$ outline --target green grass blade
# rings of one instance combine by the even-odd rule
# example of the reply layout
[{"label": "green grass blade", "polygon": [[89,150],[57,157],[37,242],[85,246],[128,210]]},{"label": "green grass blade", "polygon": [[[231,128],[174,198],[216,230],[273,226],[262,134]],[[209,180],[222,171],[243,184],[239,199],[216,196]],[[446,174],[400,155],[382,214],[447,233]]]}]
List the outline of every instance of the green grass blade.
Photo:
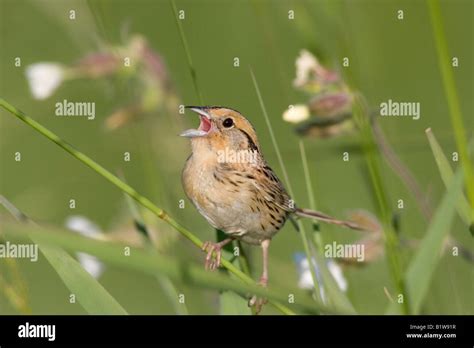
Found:
[{"label": "green grass blade", "polygon": [[180,294],[177,288],[173,282],[169,277],[160,275],[161,274],[156,274],[155,277],[165,294],[168,298],[174,309],[176,314],[181,315],[189,315],[188,307],[184,303],[178,303],[180,302],[175,300],[178,299]]},{"label": "green grass blade", "polygon": [[[293,192],[287,171],[275,136],[273,130],[261,93],[258,83],[252,69],[250,69],[250,73],[263,114],[267,125],[273,146],[275,150],[279,163],[281,169],[283,173],[286,186],[291,197],[295,198]],[[317,301],[321,302],[319,291],[319,286],[318,281],[316,275],[316,271],[312,262],[311,261],[312,257],[310,251],[308,237],[305,230],[301,230],[303,223],[298,223],[301,231],[300,235],[302,240],[303,247],[309,264],[310,271],[314,286],[314,294]]]},{"label": "green grass blade", "polygon": [[[326,291],[327,295],[332,303],[345,309],[352,314],[357,314],[354,308],[345,294],[339,287],[329,270],[323,256],[324,248],[319,225],[318,223],[313,222],[314,236],[314,240],[318,252],[312,253],[316,260],[319,266],[324,286],[323,287]],[[310,173],[303,141],[300,141],[299,145],[304,171],[304,173],[309,199],[311,209],[316,210],[316,203],[314,197],[314,190],[311,182]]]},{"label": "green grass blade", "polygon": [[[124,315],[128,314],[125,310],[105,288],[82,267],[80,263],[63,250],[43,244],[37,239],[35,233],[29,237],[38,247],[66,286],[77,299],[80,304],[89,314],[109,314]],[[18,221],[31,225],[36,223],[30,219],[3,196],[0,194],[0,205],[4,206]]]},{"label": "green grass blade", "polygon": [[170,4],[172,8],[175,20],[178,30],[183,47],[185,51],[186,56],[188,65],[193,83],[194,88],[200,104],[203,105],[203,100],[201,92],[199,86],[196,71],[194,67],[187,40],[180,20],[178,17],[178,13],[176,5],[174,0],[170,0]]},{"label": "green grass blade", "polygon": [[[179,297],[179,292],[176,287],[173,283],[168,277],[158,274],[154,276],[174,309],[176,314],[181,315],[188,315],[189,313],[187,307],[185,303],[180,303],[175,300]],[[150,231],[147,227],[136,202],[128,195],[124,194],[125,199],[132,215],[134,220],[135,225],[135,229],[144,237],[146,247],[152,252],[156,252],[156,248],[155,250],[150,232]],[[123,175],[120,175],[121,178],[125,183],[126,181]]]},{"label": "green grass blade", "polygon": [[[7,267],[8,273],[4,269],[0,274],[0,292],[2,292],[7,300],[22,314],[32,314],[27,286],[24,277],[20,271],[18,263],[15,258],[6,258],[4,262]],[[18,222],[28,222],[28,216],[18,209],[2,195],[0,193],[0,203]],[[0,235],[0,245],[5,242],[2,235]],[[10,277],[5,277],[9,273]]]},{"label": "green grass blade", "polygon": [[403,305],[403,314],[410,314],[410,298],[408,297],[399,254],[398,252],[399,240],[391,222],[391,212],[387,192],[383,181],[379,153],[375,150],[377,149],[372,128],[370,123],[370,119],[365,102],[360,94],[355,94],[355,99],[353,107],[354,118],[360,130],[361,146],[363,150],[373,189],[377,201],[378,211],[382,221],[385,240],[385,247],[388,264],[392,280],[399,294],[403,294],[404,298]]},{"label": "green grass blade", "polygon": [[339,287],[336,281],[330,272],[327,266],[325,257],[318,253],[313,253],[319,268],[322,280],[324,287],[325,293],[329,300],[329,303],[332,304],[338,308],[343,308],[347,314],[357,314],[357,313],[352,304],[346,295]]},{"label": "green grass blade", "polygon": [[[441,257],[443,242],[448,235],[449,231],[455,212],[455,204],[459,199],[462,192],[462,187],[463,173],[460,169],[455,175],[449,186],[447,191],[441,203],[437,209],[416,254],[408,267],[405,277],[408,292],[411,302],[413,314],[419,314],[422,305],[429,288],[431,280]],[[389,313],[399,313],[399,308],[396,303],[392,303],[389,307]]]},{"label": "green grass blade", "polygon": [[[252,309],[248,305],[248,299],[228,290],[221,290],[219,297],[219,310],[220,314],[229,315],[248,315],[252,314]],[[248,277],[251,274],[246,272],[247,270],[241,267],[241,259],[245,259],[244,262],[247,262],[244,255],[241,254],[238,258],[233,255],[234,241],[224,247],[222,250],[222,257],[228,260],[238,269],[245,273]],[[224,240],[226,236],[224,232],[217,230],[218,236],[218,241]],[[227,273],[229,277],[234,277],[227,270],[219,270],[223,273]]]},{"label": "green grass blade", "polygon": [[[338,288],[324,261],[318,264],[323,271],[321,272],[323,280],[329,287],[327,293],[333,303],[343,308],[346,313],[355,313],[353,306],[343,292]],[[294,197],[288,174],[275,136],[273,130],[259,87],[255,76],[252,70],[250,70],[251,76],[264,117],[268,128],[275,151],[277,155],[280,166],[283,172],[290,196]],[[316,271],[313,262],[311,262],[314,253],[311,252],[311,246],[306,229],[302,223],[298,221],[302,242],[307,259],[308,259],[310,271],[313,281],[315,291],[314,292],[317,302],[322,302],[319,289],[320,287],[316,275]]]},{"label": "green grass blade", "polygon": [[174,281],[210,289],[231,290],[244,296],[248,293],[263,296],[276,303],[287,302],[289,293],[294,294],[296,300],[292,307],[306,313],[319,313],[319,312],[340,314],[345,312],[334,306],[319,306],[306,292],[296,289],[266,289],[254,283],[244,283],[239,280],[233,279],[222,272],[207,272],[201,265],[197,266],[179,259],[152,253],[147,250],[131,247],[129,256],[125,256],[123,252],[124,244],[107,242],[84,237],[76,234],[68,233],[58,229],[31,225],[31,224],[6,223],[1,225],[1,232],[13,240],[28,240],[31,236],[37,243],[63,248],[72,252],[82,252],[92,255],[109,264],[119,267],[136,271],[153,276],[159,273],[167,276]]},{"label": "green grass blade", "polygon": [[467,141],[461,109],[451,64],[450,65],[451,58],[448,47],[439,0],[428,0],[428,5],[433,31],[433,35],[435,40],[440,70],[448,104],[451,121],[454,131],[455,139],[461,162],[462,167],[464,171],[464,177],[470,204],[470,209],[471,221],[474,221],[474,172],[472,167],[472,163],[469,158]]},{"label": "green grass blade", "polygon": [[105,288],[96,280],[73,258],[63,250],[55,247],[48,246],[41,242],[36,238],[34,234],[30,234],[32,241],[36,243],[45,257],[57,273],[63,282],[81,305],[89,314],[97,314],[106,315],[104,314],[124,315],[128,314],[125,310]]},{"label": "green grass blade", "polygon": [[268,128],[272,143],[276,153],[279,163],[281,169],[284,177],[285,183],[291,196],[293,197],[293,191],[286,168],[281,153],[279,149],[278,143],[273,131],[273,128],[270,121],[261,93],[258,83],[254,74],[250,68],[250,73],[259,102],[266,123]]},{"label": "green grass blade", "polygon": [[[319,221],[312,221],[314,242],[316,246],[317,252],[311,253],[316,260],[320,268],[323,281],[323,287],[333,303],[348,308],[350,312],[356,313],[352,305],[345,295],[339,288],[337,284],[328,269],[325,260],[319,255],[323,255],[323,243],[320,231]],[[310,209],[316,210],[316,204],[314,190],[312,185],[306,153],[303,141],[300,140],[299,145],[302,161],[306,186],[308,195]],[[304,227],[300,227],[301,231],[305,233]],[[315,290],[319,292],[319,288]]]},{"label": "green grass blade", "polygon": [[[445,155],[430,127],[426,130],[426,134],[431,148],[443,182],[446,188],[448,188],[452,180],[453,176],[453,171],[448,160]],[[462,220],[469,226],[473,226],[473,221],[470,216],[470,209],[469,204],[464,194],[461,194],[456,204],[457,210]]]},{"label": "green grass blade", "polygon": [[[159,218],[167,223],[201,250],[203,242],[191,232],[185,228],[175,220],[166,212],[152,203],[149,199],[141,195],[134,189],[122,181],[117,177],[94,161],[89,157],[79,151],[52,132],[4,100],[0,98],[0,106],[7,110],[13,115],[56,144],[77,159],[113,184],[125,193],[132,197],[138,203],[150,211]],[[249,277],[233,265],[228,260],[222,259],[222,265],[242,281],[247,284],[255,284],[254,280]],[[272,305],[284,314],[296,314],[285,305],[273,301],[269,301]]]},{"label": "green grass blade", "polygon": [[[81,306],[90,314],[114,314],[121,315],[128,314],[123,308],[102,285],[83,268],[79,262],[78,262],[62,249],[52,247],[41,243],[33,235],[29,238],[35,243],[66,286],[76,297]],[[24,213],[7,200],[4,196],[0,195],[0,205],[4,206],[17,220],[26,224],[35,224]]]},{"label": "green grass blade", "polygon": [[219,301],[220,305],[219,312],[223,315],[248,315],[252,314],[251,310],[248,305],[247,301],[242,297],[231,291],[224,290],[220,295]]},{"label": "green grass blade", "polygon": [[[299,144],[303,167],[306,186],[308,194],[309,204],[310,209],[317,210],[315,198],[315,193],[311,182],[311,178],[305,149],[304,144],[302,140],[300,140]],[[314,239],[316,246],[317,250],[322,254],[324,250],[322,237],[320,231],[320,224],[318,221],[314,220],[312,224],[314,235]]]}]

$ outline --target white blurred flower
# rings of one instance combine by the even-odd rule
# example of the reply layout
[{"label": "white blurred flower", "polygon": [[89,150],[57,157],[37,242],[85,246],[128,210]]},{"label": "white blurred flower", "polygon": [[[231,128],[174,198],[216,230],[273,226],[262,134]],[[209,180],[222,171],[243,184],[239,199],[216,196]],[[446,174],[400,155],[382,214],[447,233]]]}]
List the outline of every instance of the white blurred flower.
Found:
[{"label": "white blurred flower", "polygon": [[57,88],[62,82],[64,78],[64,69],[60,64],[43,62],[41,63],[37,63],[27,66],[26,71],[26,75],[32,95],[37,99],[45,99],[52,95]]},{"label": "white blurred flower", "polygon": [[102,235],[101,229],[94,223],[85,217],[78,215],[74,215],[68,217],[66,221],[66,227],[82,235],[90,238],[99,239],[98,237]]},{"label": "white blurred flower", "polygon": [[318,60],[310,52],[306,50],[302,50],[295,63],[296,67],[296,77],[293,83],[295,87],[300,87],[307,83],[310,76],[316,69],[319,64]]},{"label": "white blurred flower", "polygon": [[310,270],[308,261],[306,257],[303,257],[299,262],[297,261],[298,274],[299,276],[298,283],[298,287],[302,289],[312,289],[314,285],[312,277]]},{"label": "white blurred flower", "polygon": [[283,114],[283,119],[288,122],[293,123],[298,123],[303,121],[309,118],[310,117],[310,113],[309,109],[306,105],[302,104],[296,104],[298,105],[290,106]]},{"label": "white blurred flower", "polygon": [[[295,256],[295,259],[299,276],[298,283],[298,287],[304,289],[313,289],[314,285],[310,269],[308,260],[305,254],[301,253],[297,253]],[[327,260],[326,264],[329,271],[335,280],[339,288],[343,291],[347,291],[347,282],[343,275],[342,270],[338,264],[332,260]],[[321,298],[325,300],[324,284],[322,280],[320,267],[313,258],[313,263],[315,267],[317,281],[319,285]]]},{"label": "white blurred flower", "polygon": [[341,267],[335,262],[331,260],[327,261],[327,266],[331,274],[334,278],[339,287],[342,291],[346,292],[348,287],[347,282],[343,274]]},{"label": "white blurred flower", "polygon": [[78,259],[78,260],[82,266],[90,275],[96,279],[97,279],[101,276],[104,271],[105,265],[101,262],[95,257],[88,254],[82,253],[77,253],[76,255]]},{"label": "white blurred flower", "polygon": [[323,85],[329,84],[334,82],[339,81],[339,77],[337,73],[333,71],[329,70],[322,66],[318,60],[313,54],[306,50],[302,50],[295,63],[296,67],[296,76],[293,82],[293,85],[298,88],[304,86],[309,83],[319,83]]},{"label": "white blurred flower", "polygon": [[[102,239],[102,233],[99,227],[95,224],[86,218],[81,216],[71,216],[67,218],[67,219],[65,224],[67,228],[84,236],[95,239]],[[101,276],[105,268],[105,265],[95,257],[88,254],[82,253],[76,253],[78,260],[84,269],[92,276],[97,279]]]}]

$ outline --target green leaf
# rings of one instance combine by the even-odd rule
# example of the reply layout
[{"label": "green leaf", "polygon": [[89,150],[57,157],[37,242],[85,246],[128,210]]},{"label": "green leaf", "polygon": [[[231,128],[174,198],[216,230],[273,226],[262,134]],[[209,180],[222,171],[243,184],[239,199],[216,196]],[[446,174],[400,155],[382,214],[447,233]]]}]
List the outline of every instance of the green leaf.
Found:
[{"label": "green leaf", "polygon": [[75,295],[77,300],[86,311],[90,314],[103,314],[125,315],[129,314],[125,310],[106,289],[83,268],[78,261],[73,258],[66,252],[59,248],[45,245],[32,235],[30,235],[33,242],[37,244],[45,257],[57,273],[63,282],[71,292]]},{"label": "green leaf", "polygon": [[[44,245],[38,238],[35,233],[29,237],[38,247],[64,283],[82,306],[89,314],[112,314],[121,315],[128,314],[123,308],[98,281],[89,274],[78,262],[62,249],[55,247]],[[17,220],[30,226],[36,224],[2,195],[0,195],[0,205],[4,206]]]},{"label": "green leaf", "polygon": [[[233,292],[225,290],[220,292],[219,301],[219,308],[220,314],[231,315],[231,314],[238,315],[248,315],[252,314],[252,312],[248,305],[248,301],[243,297]],[[238,258],[235,258],[232,251],[234,243],[230,243],[222,249],[222,257],[228,260],[238,269],[243,270],[239,262]],[[226,235],[222,236],[224,232],[217,230],[218,237],[221,233],[220,239]],[[221,272],[225,272],[232,276],[228,271],[224,270],[220,270]]]},{"label": "green leaf", "polygon": [[[462,187],[463,173],[460,169],[455,175],[448,188],[448,190],[436,211],[425,235],[421,242],[418,250],[408,268],[405,277],[409,299],[413,314],[418,314],[428,291],[431,280],[441,257],[443,242],[447,236],[455,213],[455,204],[459,199],[462,192]],[[389,307],[388,312],[391,314],[400,312],[400,306],[393,302]]]},{"label": "green leaf", "polygon": [[[265,297],[277,303],[287,302],[288,293],[293,293],[298,300],[291,307],[301,310],[305,313],[317,313],[321,312],[328,313],[343,314],[343,310],[334,306],[327,306],[316,304],[309,295],[298,289],[277,288],[266,289],[254,283],[244,283],[239,280],[230,277],[222,272],[207,272],[201,265],[197,266],[179,259],[165,256],[146,250],[135,248],[130,248],[130,256],[124,256],[123,251],[124,245],[118,243],[106,242],[87,238],[60,230],[52,233],[53,228],[47,228],[32,225],[3,223],[0,231],[13,240],[27,240],[31,238],[38,244],[64,248],[72,252],[84,252],[95,256],[101,260],[110,264],[154,276],[158,273],[167,276],[172,280],[209,289],[230,290],[244,296],[250,293]],[[53,255],[52,260],[57,261],[68,262]],[[69,268],[62,267],[61,273],[71,272]]]},{"label": "green leaf", "polygon": [[233,292],[227,291],[223,291],[220,295],[219,301],[220,303],[220,314],[227,315],[250,315],[251,311],[249,307],[247,302],[240,296]]},{"label": "green leaf", "polygon": [[[453,171],[442,149],[432,131],[430,127],[425,131],[439,171],[441,175],[442,180],[446,188],[449,187],[453,177]],[[456,203],[456,207],[460,217],[468,226],[472,226],[473,222],[470,217],[470,209],[469,204],[464,194],[461,194],[457,202]]]},{"label": "green leaf", "polygon": [[174,17],[180,36],[181,42],[185,51],[186,58],[187,60],[188,66],[193,83],[194,88],[200,104],[203,105],[203,100],[201,90],[200,92],[196,71],[191,56],[189,46],[181,22],[178,18],[178,11],[174,0],[170,0],[170,5],[171,5]]},{"label": "green leaf", "polygon": [[[324,249],[319,223],[312,221],[313,233],[313,238],[317,249],[313,253],[310,248],[309,253],[315,258],[321,272],[322,282],[322,286],[326,293],[331,303],[346,309],[348,313],[357,314],[352,304],[344,292],[340,289],[328,268],[324,257],[322,257]],[[304,175],[311,209],[316,210],[316,206],[314,190],[311,181],[308,163],[307,160],[306,153],[303,142],[300,140],[300,152],[304,171]],[[305,227],[301,224],[300,228],[302,233],[306,234]],[[315,287],[316,291],[320,290]],[[312,278],[316,278],[314,274]],[[307,240],[308,244],[309,244],[309,240]]]},{"label": "green leaf", "polygon": [[469,158],[467,137],[466,136],[466,129],[462,115],[460,99],[458,95],[454,74],[451,63],[452,52],[449,52],[448,43],[445,33],[445,26],[443,18],[442,11],[439,0],[429,0],[427,2],[433,31],[433,35],[436,45],[436,49],[439,63],[439,67],[445,92],[455,139],[461,162],[464,173],[465,184],[467,193],[470,203],[470,213],[471,219],[474,219],[474,171],[472,162]]},{"label": "green leaf", "polygon": [[314,254],[319,268],[322,279],[323,287],[327,295],[330,302],[337,307],[342,308],[349,314],[357,314],[352,304],[349,300],[346,295],[339,287],[336,281],[330,272],[328,268],[326,263],[326,259],[318,253],[316,251]]},{"label": "green leaf", "polygon": [[[376,200],[378,210],[378,214],[382,223],[385,240],[385,252],[392,280],[399,294],[407,295],[407,288],[404,280],[402,267],[398,248],[399,242],[399,238],[392,224],[392,215],[388,197],[389,195],[385,183],[380,160],[380,154],[377,150],[377,147],[366,103],[360,94],[356,93],[354,99],[353,112],[355,121],[360,130],[360,134],[361,146],[363,150],[372,185],[372,189]],[[408,314],[411,312],[410,303],[404,300],[403,307],[403,313]]]},{"label": "green leaf", "polygon": [[[150,233],[141,214],[138,204],[128,195],[124,193],[124,196],[130,211],[133,217],[136,231],[145,239],[145,246],[152,252],[157,252],[153,244]],[[188,315],[189,313],[185,303],[180,303],[176,300],[179,296],[179,292],[175,285],[168,277],[158,274],[155,277],[161,288],[171,304],[178,315]],[[126,181],[123,175],[121,175],[121,179],[126,183]]]}]

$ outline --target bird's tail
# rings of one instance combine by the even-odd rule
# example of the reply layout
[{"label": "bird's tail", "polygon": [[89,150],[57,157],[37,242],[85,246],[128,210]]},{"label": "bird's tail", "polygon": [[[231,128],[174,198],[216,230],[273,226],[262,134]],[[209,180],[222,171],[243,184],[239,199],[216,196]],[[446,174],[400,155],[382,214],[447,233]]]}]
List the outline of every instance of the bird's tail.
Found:
[{"label": "bird's tail", "polygon": [[297,216],[309,218],[321,221],[328,223],[339,225],[353,229],[358,230],[367,230],[355,222],[350,221],[346,221],[337,219],[318,211],[308,209],[298,208],[294,212]]}]

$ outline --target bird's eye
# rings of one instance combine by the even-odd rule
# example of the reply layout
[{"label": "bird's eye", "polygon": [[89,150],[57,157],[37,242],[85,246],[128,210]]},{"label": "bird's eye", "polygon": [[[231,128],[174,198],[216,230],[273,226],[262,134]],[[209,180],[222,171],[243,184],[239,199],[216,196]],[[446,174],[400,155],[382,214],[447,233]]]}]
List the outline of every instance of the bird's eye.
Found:
[{"label": "bird's eye", "polygon": [[233,126],[234,124],[233,120],[232,118],[228,118],[223,121],[223,125],[225,128],[229,128]]}]

